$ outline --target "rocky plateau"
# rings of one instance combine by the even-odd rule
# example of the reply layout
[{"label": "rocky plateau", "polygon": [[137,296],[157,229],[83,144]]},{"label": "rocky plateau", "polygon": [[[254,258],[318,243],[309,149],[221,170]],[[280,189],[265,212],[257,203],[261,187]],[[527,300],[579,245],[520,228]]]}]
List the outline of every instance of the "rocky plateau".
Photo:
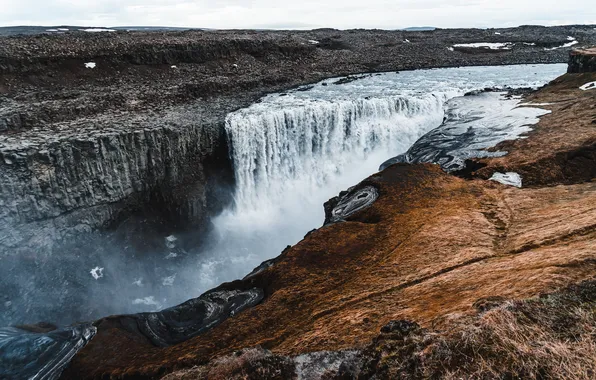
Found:
[{"label": "rocky plateau", "polygon": [[[569,62],[569,72],[536,92],[525,95],[524,100],[550,110],[523,139],[502,142],[492,148],[509,153],[503,157],[471,158],[461,170],[447,171],[433,161],[391,164],[325,204],[325,224],[241,280],[224,284],[187,303],[161,312],[106,317],[84,327],[94,332],[77,333],[78,350],[62,374],[61,379],[325,379],[520,378],[590,378],[596,369],[588,358],[594,353],[596,294],[596,89],[581,87],[596,80],[593,48],[596,32],[593,26],[540,27],[526,26],[512,29],[406,31],[328,30],[293,32],[220,31],[75,33],[0,38],[0,260],[48,260],[60,254],[62,245],[96,232],[127,231],[146,248],[167,234],[197,227],[207,229],[206,221],[230,201],[234,180],[223,123],[226,114],[255,101],[264,94],[332,77],[358,73],[449,66]],[[522,179],[521,189],[490,180],[497,173],[517,173]],[[481,41],[514,44],[510,49],[498,50],[453,46]],[[49,334],[38,325],[20,327],[31,333]],[[568,44],[572,37],[582,49],[556,48]],[[62,366],[50,376],[59,377]]]}]

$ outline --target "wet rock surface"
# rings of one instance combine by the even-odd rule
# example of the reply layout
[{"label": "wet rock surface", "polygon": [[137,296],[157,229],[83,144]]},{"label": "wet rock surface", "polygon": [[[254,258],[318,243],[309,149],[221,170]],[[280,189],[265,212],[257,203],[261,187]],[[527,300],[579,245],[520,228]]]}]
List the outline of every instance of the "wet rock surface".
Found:
[{"label": "wet rock surface", "polygon": [[340,194],[339,197],[334,198],[325,204],[326,216],[325,224],[333,223],[345,220],[348,217],[370,206],[379,196],[377,189],[372,186],[362,186],[364,187],[353,188],[344,193]]},{"label": "wet rock surface", "polygon": [[[138,216],[142,223],[154,219],[158,225],[177,221],[167,233],[202,222],[230,199],[211,178],[231,183],[226,141],[221,124],[226,114],[257,99],[264,93],[339,74],[473,64],[503,64],[566,61],[567,49],[544,50],[544,46],[561,46],[571,34],[583,45],[594,41],[594,28],[574,26],[551,28],[528,27],[504,30],[497,36],[493,30],[408,32],[409,44],[403,43],[403,32],[321,30],[307,32],[208,32],[80,34],[3,38],[0,50],[0,223],[5,234],[0,238],[0,254],[30,257],[39,266],[39,257],[60,252],[60,242]],[[96,323],[97,334],[68,367],[63,378],[157,378],[180,368],[189,368],[247,347],[262,346],[277,355],[325,359],[309,353],[360,349],[390,320],[415,320],[422,326],[447,326],[455,316],[475,313],[474,300],[489,296],[524,297],[589,277],[594,271],[594,212],[593,157],[593,136],[586,126],[593,119],[590,94],[564,102],[555,111],[568,117],[562,128],[581,127],[573,139],[552,139],[545,155],[535,147],[524,154],[541,162],[532,171],[522,165],[482,163],[486,167],[469,177],[491,176],[487,170],[516,169],[533,188],[520,190],[482,181],[463,181],[431,165],[394,165],[355,187],[366,191],[342,196],[330,210],[337,222],[309,234],[302,242],[284,252],[273,265],[266,263],[243,281],[217,289],[183,305],[157,313],[107,318]],[[446,50],[454,44],[479,41],[520,42],[504,52]],[[563,81],[551,96],[577,95],[568,83],[593,79],[586,75]],[[342,371],[350,370],[338,360],[331,360]],[[37,345],[25,341],[26,351]],[[280,358],[284,372],[288,360]],[[568,186],[539,187],[562,183]],[[314,46],[306,38],[321,42]]]},{"label": "wet rock surface", "polygon": [[[454,326],[476,316],[479,310],[501,310],[501,303],[488,307],[480,307],[479,300],[530,298],[590,278],[594,275],[596,190],[593,182],[586,182],[581,176],[569,177],[565,186],[530,186],[520,189],[481,179],[465,180],[446,173],[439,166],[426,164],[395,164],[369,178],[328,204],[328,212],[360,189],[376,188],[379,197],[371,204],[343,218],[342,223],[332,223],[308,234],[303,241],[285,251],[272,265],[266,264],[241,283],[264,290],[264,298],[259,304],[231,317],[203,334],[171,347],[159,348],[122,326],[106,324],[98,326],[98,335],[74,359],[63,377],[67,379],[80,377],[101,378],[105,376],[155,378],[182,368],[217,365],[217,360],[243,348],[260,346],[272,354],[285,370],[290,370],[292,359],[311,353],[346,351],[365,352],[371,341],[379,343],[363,362],[355,356],[334,363],[331,379],[340,372],[349,377],[369,378],[374,374],[380,378],[390,378],[407,373],[424,379],[426,369],[419,371],[417,356],[437,336],[431,331],[449,331]],[[553,155],[570,144],[582,144],[590,135],[582,126],[590,122],[591,98],[583,95],[575,100],[586,113],[576,113],[573,126],[560,122],[557,128],[549,118],[568,112],[564,107],[543,118],[525,141],[545,139],[556,130],[580,126],[579,133],[570,140],[552,139],[548,149]],[[531,97],[536,102],[555,95],[563,99],[580,94],[577,82],[589,79],[566,76]],[[518,151],[515,145],[508,145],[509,156],[486,159],[484,170],[491,168],[491,163],[515,156]],[[540,157],[543,151],[533,148],[522,152],[525,158]],[[268,360],[260,369],[271,372],[275,366]],[[558,184],[558,178],[552,177],[550,184]],[[109,360],[117,354],[119,361]],[[515,166],[511,170],[522,171]]]},{"label": "wet rock surface", "polygon": [[469,161],[474,158],[505,156],[507,152],[487,149],[507,140],[512,140],[529,131],[538,120],[537,118],[549,112],[529,105],[524,107],[521,100],[507,99],[514,95],[491,90],[454,99],[448,102],[446,115],[442,125],[434,129],[418,140],[406,153],[388,160],[380,166],[380,171],[395,163],[430,163],[439,164],[446,172],[456,172],[466,170],[466,163],[474,164]]},{"label": "wet rock surface", "polygon": [[44,325],[0,328],[0,379],[34,379],[53,380],[58,379],[63,370],[75,354],[91,340],[95,334],[96,328],[90,324],[84,324],[76,326],[58,329],[53,326]]},{"label": "wet rock surface", "polygon": [[[0,37],[0,201],[2,205],[0,224],[11,231],[0,243],[3,252],[38,255],[64,250],[58,246],[81,232],[116,226],[134,214],[156,225],[166,224],[177,230],[201,226],[231,200],[228,189],[233,181],[222,124],[226,114],[251,103],[263,94],[329,77],[356,73],[447,66],[566,62],[568,49],[544,50],[548,46],[560,46],[572,36],[582,45],[596,42],[595,30],[587,26],[550,27],[531,27],[491,30],[441,30],[418,32],[320,29],[312,31],[179,31],[86,33],[81,31],[20,36]],[[487,54],[483,49],[463,52],[446,50],[453,44],[479,42],[514,42],[512,49]]]},{"label": "wet rock surface", "polygon": [[[110,323],[117,319],[119,323],[133,333],[139,332],[157,346],[164,347],[180,343],[200,334],[216,326],[228,318],[258,304],[264,297],[263,290],[255,288],[244,291],[232,289],[213,290],[204,294],[198,298],[190,300],[183,304],[154,313],[144,313],[120,317],[109,317]],[[135,322],[130,325],[131,320]]]}]

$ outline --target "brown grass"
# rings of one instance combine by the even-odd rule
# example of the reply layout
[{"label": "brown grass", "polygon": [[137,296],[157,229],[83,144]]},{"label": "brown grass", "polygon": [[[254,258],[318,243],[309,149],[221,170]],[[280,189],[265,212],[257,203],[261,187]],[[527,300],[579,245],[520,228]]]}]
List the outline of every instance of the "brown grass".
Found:
[{"label": "brown grass", "polygon": [[579,286],[541,298],[523,301],[507,302],[481,315],[475,323],[469,324],[462,323],[446,335],[434,334],[425,338],[431,342],[419,355],[420,373],[426,378],[462,379],[493,379],[497,378],[512,379],[561,379],[584,380],[596,378],[596,283],[586,282]]}]

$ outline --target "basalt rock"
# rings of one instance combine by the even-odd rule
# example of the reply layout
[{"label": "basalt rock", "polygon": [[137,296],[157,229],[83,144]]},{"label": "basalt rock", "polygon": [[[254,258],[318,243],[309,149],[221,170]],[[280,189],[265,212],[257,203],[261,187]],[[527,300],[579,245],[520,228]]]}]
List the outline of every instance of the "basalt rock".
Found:
[{"label": "basalt rock", "polygon": [[91,340],[95,334],[96,328],[90,324],[84,324],[76,326],[59,329],[44,326],[14,327],[0,328],[0,379],[33,379],[54,380],[58,378],[73,356]]},{"label": "basalt rock", "polygon": [[[567,49],[545,50],[538,44],[559,44],[572,35],[581,43],[596,42],[596,35],[590,27],[573,26],[548,28],[528,27],[499,30],[500,35],[488,30],[437,30],[429,32],[382,31],[341,31],[333,30],[260,32],[252,31],[204,31],[87,33],[79,31],[23,36],[1,37],[0,52],[0,225],[9,232],[0,238],[0,249],[4,255],[20,253],[43,255],[60,250],[59,243],[79,234],[116,225],[134,215],[170,227],[168,233],[186,228],[206,227],[206,220],[231,201],[228,189],[234,182],[222,125],[226,114],[256,100],[264,93],[313,82],[328,77],[366,72],[469,65],[563,62],[567,57]],[[468,54],[446,51],[452,44],[483,41],[500,43],[503,39],[516,44],[513,49],[492,54]]]},{"label": "basalt rock", "polygon": [[596,48],[591,48],[587,49],[579,49],[571,51],[568,72],[571,73],[581,73],[596,72]]},{"label": "basalt rock", "polygon": [[[508,145],[509,156],[484,159],[486,166],[468,179],[461,179],[431,164],[395,164],[372,176],[327,204],[327,218],[333,217],[333,210],[343,210],[358,198],[358,191],[374,188],[378,195],[375,201],[341,215],[341,223],[330,223],[306,236],[301,242],[289,248],[273,263],[267,263],[241,282],[243,289],[263,289],[264,297],[260,303],[228,318],[220,324],[186,341],[167,347],[156,347],[143,334],[133,333],[126,326],[107,323],[98,324],[98,334],[74,359],[64,375],[65,380],[84,376],[91,378],[155,378],[180,369],[216,365],[218,358],[227,357],[240,349],[259,346],[270,351],[285,368],[288,359],[324,352],[352,351],[357,353],[339,364],[327,375],[332,379],[341,372],[348,378],[399,378],[402,374],[424,379],[425,374],[420,354],[434,342],[440,343],[433,331],[450,331],[478,315],[488,318],[499,310],[507,311],[500,300],[532,297],[593,277],[596,260],[594,256],[596,185],[580,176],[570,178],[565,186],[549,186],[558,183],[555,177],[543,187],[535,184],[521,189],[479,179],[482,170],[495,170],[491,165],[512,157],[511,171],[522,171],[523,166],[512,166],[522,153],[524,158],[544,157],[592,138],[594,131],[587,128],[593,118],[588,106],[594,96],[577,88],[591,78],[566,76],[529,98],[533,102],[554,101],[563,94],[574,95],[575,119],[568,118],[567,99],[553,109],[553,114],[544,116],[525,142],[542,141],[520,152],[517,145]],[[578,133],[567,140],[548,137],[568,128],[577,128]],[[554,123],[560,116],[566,123]],[[372,352],[366,353],[372,340]],[[316,358],[334,357],[322,354]]]}]

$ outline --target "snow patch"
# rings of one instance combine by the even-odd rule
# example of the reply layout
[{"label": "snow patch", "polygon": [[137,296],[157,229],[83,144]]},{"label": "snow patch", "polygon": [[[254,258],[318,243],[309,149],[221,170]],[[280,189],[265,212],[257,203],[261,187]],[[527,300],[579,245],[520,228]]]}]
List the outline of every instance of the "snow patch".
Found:
[{"label": "snow patch", "polygon": [[171,68],[173,69],[177,69],[177,66],[176,65],[172,65]]},{"label": "snow patch", "polygon": [[90,273],[95,280],[97,280],[104,277],[103,270],[104,272],[104,268],[96,267],[90,271]]},{"label": "snow patch", "polygon": [[57,32],[60,30],[56,29],[46,29],[46,32]]},{"label": "snow patch", "polygon": [[529,102],[525,103],[519,104],[519,106],[527,106],[531,107],[542,106],[548,106],[554,104],[552,103],[540,103]]},{"label": "snow patch", "polygon": [[453,47],[449,47],[447,48],[448,50],[453,52],[455,49]]},{"label": "snow patch", "polygon": [[509,42],[503,43],[496,43],[480,42],[476,42],[478,43],[457,44],[453,45],[453,47],[470,48],[487,48],[491,50],[507,50],[511,49],[514,44]]},{"label": "snow patch", "polygon": [[407,43],[412,43],[407,39],[406,39],[402,42]]},{"label": "snow patch", "polygon": [[496,172],[489,180],[495,181],[501,183],[505,185],[514,186],[520,188],[522,187],[522,180],[521,176],[517,173],[513,172],[502,173]]},{"label": "snow patch", "polygon": [[115,32],[117,31],[113,29],[101,28],[89,28],[87,29],[79,29],[82,31],[91,33],[108,32]]},{"label": "snow patch", "polygon": [[495,32],[495,35],[501,35],[501,33],[499,32]]},{"label": "snow patch", "polygon": [[579,88],[584,91],[595,89],[596,89],[596,81],[594,82],[590,82],[585,84],[580,87]]},{"label": "snow patch", "polygon": [[549,51],[570,47],[575,45],[579,43],[576,39],[570,36],[566,39],[570,41],[570,42],[557,47],[549,48],[544,48],[544,50]]},{"label": "snow patch", "polygon": [[320,42],[316,40],[311,40],[307,41],[311,44],[317,45],[315,44],[320,44]]},{"label": "snow patch", "polygon": [[88,62],[84,64],[85,66],[85,68],[94,69],[96,67],[96,63],[94,62]]}]

